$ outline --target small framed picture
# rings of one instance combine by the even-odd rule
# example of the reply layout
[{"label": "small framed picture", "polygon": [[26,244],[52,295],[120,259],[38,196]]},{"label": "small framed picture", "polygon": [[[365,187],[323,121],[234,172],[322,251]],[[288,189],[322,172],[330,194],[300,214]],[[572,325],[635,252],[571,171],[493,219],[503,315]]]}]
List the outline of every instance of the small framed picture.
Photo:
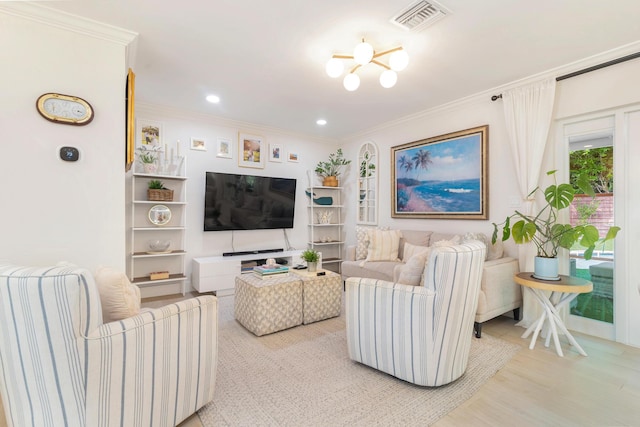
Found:
[{"label": "small framed picture", "polygon": [[192,136],[191,140],[191,144],[190,148],[193,150],[206,151],[206,143],[204,139],[202,138],[193,138]]},{"label": "small framed picture", "polygon": [[162,123],[139,118],[136,121],[136,130],[137,138],[136,145],[140,148],[144,150],[159,151],[163,151],[162,139],[163,135],[162,128]]},{"label": "small framed picture", "polygon": [[232,143],[231,139],[218,137],[217,142],[217,152],[216,157],[232,159]]},{"label": "small framed picture", "polygon": [[289,152],[288,155],[288,161],[291,162],[299,162],[299,156],[297,152]]},{"label": "small framed picture", "polygon": [[241,167],[256,168],[264,168],[266,146],[262,137],[260,136],[239,133],[238,148],[238,164]]},{"label": "small framed picture", "polygon": [[280,162],[284,161],[282,159],[284,155],[282,144],[269,144],[269,161],[272,162]]}]

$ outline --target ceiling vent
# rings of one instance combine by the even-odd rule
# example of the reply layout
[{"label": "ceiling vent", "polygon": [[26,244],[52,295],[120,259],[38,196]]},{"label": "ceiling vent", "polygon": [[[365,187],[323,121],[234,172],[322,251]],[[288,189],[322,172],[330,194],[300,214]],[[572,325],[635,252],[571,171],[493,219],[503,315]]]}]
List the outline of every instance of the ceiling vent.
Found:
[{"label": "ceiling vent", "polygon": [[452,12],[451,11],[435,1],[431,0],[432,1],[418,1],[410,5],[404,9],[394,17],[391,20],[392,23],[408,31],[419,31],[433,24]]}]

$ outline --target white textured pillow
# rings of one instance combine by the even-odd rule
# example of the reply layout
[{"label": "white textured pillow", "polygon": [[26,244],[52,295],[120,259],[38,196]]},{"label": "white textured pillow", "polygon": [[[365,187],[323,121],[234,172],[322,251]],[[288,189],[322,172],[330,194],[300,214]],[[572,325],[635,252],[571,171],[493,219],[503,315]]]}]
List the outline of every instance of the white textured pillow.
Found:
[{"label": "white textured pillow", "polygon": [[356,254],[356,260],[366,259],[367,255],[367,250],[369,241],[367,232],[368,228],[364,227],[360,227],[356,226],[356,237],[357,243],[355,256]]},{"label": "white textured pillow", "polygon": [[425,246],[414,245],[410,243],[406,242],[405,241],[403,251],[403,255],[402,257],[404,262],[408,262],[413,256],[421,252],[423,252],[429,250],[429,247]]},{"label": "white textured pillow", "polygon": [[140,303],[141,301],[139,288],[131,283],[125,274],[108,267],[98,267],[94,277],[100,296],[103,314],[103,322],[106,323],[124,319],[136,315],[140,312]]},{"label": "white textured pillow", "polygon": [[422,281],[422,278],[425,266],[430,254],[430,248],[427,247],[425,251],[421,251],[411,257],[403,267],[398,278],[398,283],[416,286],[420,285]]},{"label": "white textured pillow", "polygon": [[369,243],[366,261],[398,261],[398,251],[401,234],[400,230],[385,230],[371,229],[367,231]]}]

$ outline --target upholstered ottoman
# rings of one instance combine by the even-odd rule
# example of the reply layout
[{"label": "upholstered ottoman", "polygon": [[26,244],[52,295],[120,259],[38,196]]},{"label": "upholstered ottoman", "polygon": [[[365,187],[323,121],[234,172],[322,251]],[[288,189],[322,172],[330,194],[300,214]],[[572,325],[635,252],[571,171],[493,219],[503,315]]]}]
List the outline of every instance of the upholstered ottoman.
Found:
[{"label": "upholstered ottoman", "polygon": [[302,278],[303,286],[303,323],[307,324],[330,318],[339,316],[341,311],[342,301],[342,283],[340,275],[330,271],[325,271],[325,276],[317,276],[316,273],[310,273],[303,270],[294,272]]},{"label": "upholstered ottoman", "polygon": [[250,274],[245,274],[235,278],[235,319],[256,336],[260,336],[293,327],[302,324],[303,317],[302,306],[302,282],[299,276],[291,275],[276,278],[262,279]]}]

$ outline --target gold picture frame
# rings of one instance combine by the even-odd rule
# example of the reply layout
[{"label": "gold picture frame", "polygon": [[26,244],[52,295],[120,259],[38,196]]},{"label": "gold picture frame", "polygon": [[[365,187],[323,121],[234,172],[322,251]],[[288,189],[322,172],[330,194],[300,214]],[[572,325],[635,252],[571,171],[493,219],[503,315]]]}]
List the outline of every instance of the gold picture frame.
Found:
[{"label": "gold picture frame", "polygon": [[126,83],[126,132],[125,155],[125,172],[129,171],[134,161],[135,155],[135,116],[134,111],[135,99],[135,74],[131,68],[129,68]]},{"label": "gold picture frame", "polygon": [[473,128],[408,143],[391,148],[392,196],[391,217],[398,218],[441,219],[469,219],[486,220],[488,216],[488,202],[489,198],[488,183],[488,124]]}]

